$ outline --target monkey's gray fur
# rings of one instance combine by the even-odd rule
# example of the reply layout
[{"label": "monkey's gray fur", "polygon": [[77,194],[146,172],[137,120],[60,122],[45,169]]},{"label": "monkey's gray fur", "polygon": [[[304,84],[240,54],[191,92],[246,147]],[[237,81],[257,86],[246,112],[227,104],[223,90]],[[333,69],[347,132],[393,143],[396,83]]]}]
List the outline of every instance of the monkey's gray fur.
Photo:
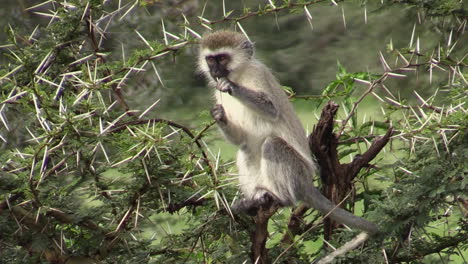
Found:
[{"label": "monkey's gray fur", "polygon": [[216,103],[211,112],[228,141],[239,147],[237,158],[240,188],[244,197],[235,205],[235,209],[248,211],[270,200],[274,200],[284,206],[294,205],[301,201],[325,214],[329,214],[333,220],[362,230],[372,234],[378,230],[376,225],[334,205],[313,186],[313,178],[317,170],[310,151],[305,131],[285,93],[269,69],[255,58],[253,44],[242,34],[230,31],[216,31],[202,37],[198,63],[199,71],[205,75],[209,85],[213,88]]}]

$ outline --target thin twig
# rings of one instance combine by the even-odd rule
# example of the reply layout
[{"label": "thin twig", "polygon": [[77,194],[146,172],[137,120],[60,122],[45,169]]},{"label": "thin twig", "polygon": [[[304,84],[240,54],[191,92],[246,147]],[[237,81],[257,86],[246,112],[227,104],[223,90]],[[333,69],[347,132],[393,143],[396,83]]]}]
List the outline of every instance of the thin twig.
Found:
[{"label": "thin twig", "polygon": [[351,250],[355,249],[356,248],[360,245],[364,243],[369,237],[368,233],[362,232],[359,234],[354,238],[346,243],[341,247],[337,249],[316,263],[319,264],[326,264],[330,263],[337,257],[345,254]]}]

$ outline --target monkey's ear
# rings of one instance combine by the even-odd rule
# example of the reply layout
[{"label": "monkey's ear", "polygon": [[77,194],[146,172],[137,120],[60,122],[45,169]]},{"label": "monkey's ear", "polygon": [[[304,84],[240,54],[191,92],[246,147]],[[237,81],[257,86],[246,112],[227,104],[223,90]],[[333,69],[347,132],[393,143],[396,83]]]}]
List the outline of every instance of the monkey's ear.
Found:
[{"label": "monkey's ear", "polygon": [[247,40],[248,41],[243,42],[241,45],[241,47],[250,57],[253,56],[254,52],[254,44],[251,42]]}]

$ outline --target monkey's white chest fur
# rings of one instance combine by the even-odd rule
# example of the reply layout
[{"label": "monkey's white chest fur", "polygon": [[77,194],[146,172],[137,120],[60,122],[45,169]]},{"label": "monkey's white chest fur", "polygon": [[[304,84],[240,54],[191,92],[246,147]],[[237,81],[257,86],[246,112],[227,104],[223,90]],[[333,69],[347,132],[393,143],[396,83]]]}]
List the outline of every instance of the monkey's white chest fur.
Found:
[{"label": "monkey's white chest fur", "polygon": [[247,147],[252,151],[261,147],[262,142],[266,137],[274,134],[271,123],[267,121],[244,105],[237,99],[226,93],[217,92],[217,103],[222,105],[224,107],[229,125],[235,126],[243,135],[243,143],[238,147],[242,148]]},{"label": "monkey's white chest fur", "polygon": [[273,131],[269,122],[266,122],[257,114],[253,112],[235,98],[227,94],[223,94],[217,93],[217,102],[224,107],[229,125],[236,128],[243,135],[239,135],[242,140],[238,146],[237,159],[237,163],[239,178],[239,186],[242,192],[245,197],[255,199],[256,189],[260,187],[265,188],[274,192],[272,183],[268,176],[261,172],[261,148],[265,138],[273,135]]}]

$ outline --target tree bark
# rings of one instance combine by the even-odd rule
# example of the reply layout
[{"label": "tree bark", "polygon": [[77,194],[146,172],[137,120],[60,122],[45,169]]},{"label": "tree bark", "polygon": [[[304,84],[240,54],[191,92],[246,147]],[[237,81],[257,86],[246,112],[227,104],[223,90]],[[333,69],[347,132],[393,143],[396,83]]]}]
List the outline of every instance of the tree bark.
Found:
[{"label": "tree bark", "polygon": [[251,233],[251,239],[252,243],[251,250],[251,255],[252,263],[259,264],[266,264],[270,263],[268,256],[268,251],[265,246],[269,234],[268,231],[268,220],[272,217],[279,207],[278,203],[271,203],[261,207],[254,218],[255,225],[255,229]]}]

